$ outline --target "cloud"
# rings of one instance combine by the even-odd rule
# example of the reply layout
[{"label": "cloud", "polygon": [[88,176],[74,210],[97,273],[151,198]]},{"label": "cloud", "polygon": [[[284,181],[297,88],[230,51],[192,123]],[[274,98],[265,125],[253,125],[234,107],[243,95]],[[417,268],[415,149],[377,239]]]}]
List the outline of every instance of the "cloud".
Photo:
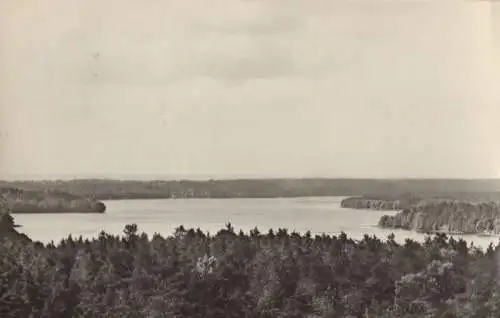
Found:
[{"label": "cloud", "polygon": [[[498,126],[498,90],[493,89],[498,80],[491,78],[487,25],[483,7],[421,3],[302,0],[240,1],[236,0],[145,0],[54,0],[49,4],[34,0],[25,5],[13,0],[0,2],[2,52],[0,59],[3,72],[0,76],[1,128],[9,133],[8,141],[2,150],[2,167],[12,172],[39,173],[179,174],[242,173],[276,175],[290,173],[305,174],[312,169],[317,173],[364,176],[487,175],[496,161]],[[96,52],[101,53],[98,61],[91,56]]]}]

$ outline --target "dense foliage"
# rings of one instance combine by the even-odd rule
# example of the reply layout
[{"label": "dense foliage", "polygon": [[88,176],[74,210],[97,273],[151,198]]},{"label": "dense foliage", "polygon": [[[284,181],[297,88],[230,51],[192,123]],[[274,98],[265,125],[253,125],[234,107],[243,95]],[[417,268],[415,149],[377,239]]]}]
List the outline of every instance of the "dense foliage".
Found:
[{"label": "dense foliage", "polygon": [[412,194],[401,194],[403,195],[387,196],[380,196],[376,197],[368,196],[350,197],[346,198],[341,201],[341,207],[346,208],[359,209],[382,210],[400,210],[405,209],[417,204],[424,199],[420,197]]},{"label": "dense foliage", "polygon": [[448,233],[463,234],[472,234],[479,233],[489,235],[495,235],[500,234],[500,206],[499,202],[486,202],[476,203],[460,201],[437,200],[433,202],[429,201],[413,205],[394,215],[382,217],[379,222],[379,226],[389,228],[400,228],[422,232],[444,231]]},{"label": "dense foliage", "polygon": [[166,181],[160,180],[148,181],[84,179],[80,180],[32,181],[0,181],[0,187],[8,187],[39,191],[60,191],[83,197],[92,197],[100,200],[113,199],[189,197],[210,198],[267,197],[336,196],[356,196],[361,194],[382,197],[393,197],[409,193],[421,196],[431,196],[450,197],[460,199],[467,197],[478,197],[482,200],[500,199],[500,180],[496,179],[484,180],[434,179],[286,179],[256,179],[212,180],[200,181],[186,180]]},{"label": "dense foliage", "polygon": [[[0,241],[3,241],[5,239],[12,239],[10,240],[29,242],[31,241],[26,235],[18,233],[15,228],[19,226],[15,223],[13,218],[10,212],[7,202],[0,195]],[[0,259],[2,256],[0,253]]]},{"label": "dense foliage", "polygon": [[145,234],[139,234],[136,225],[126,225],[122,238],[101,233],[98,238],[91,240],[68,238],[57,244],[25,243],[8,240],[0,242],[0,317],[118,317],[390,317],[500,317],[500,287],[497,282],[499,249],[491,247],[485,252],[440,234],[430,237],[422,244],[409,240],[403,245],[397,244],[392,236],[385,240],[367,236],[361,241],[355,241],[342,234],[338,236],[315,236],[290,233],[283,229],[263,234],[256,229],[247,234],[235,232],[229,223],[226,228],[213,235],[197,230],[179,227],[173,235],[165,238],[157,234],[150,238]]}]

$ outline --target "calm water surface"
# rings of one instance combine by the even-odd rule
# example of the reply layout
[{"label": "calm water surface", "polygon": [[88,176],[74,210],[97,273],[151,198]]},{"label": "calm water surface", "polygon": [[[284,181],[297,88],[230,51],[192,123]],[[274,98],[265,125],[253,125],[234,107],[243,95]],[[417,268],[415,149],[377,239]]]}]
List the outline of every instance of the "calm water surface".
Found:
[{"label": "calm water surface", "polygon": [[[26,234],[33,239],[45,242],[58,242],[70,234],[89,238],[97,236],[101,230],[115,234],[122,234],[125,224],[137,223],[140,231],[150,234],[158,233],[169,236],[181,224],[187,228],[196,227],[214,234],[228,222],[231,222],[236,230],[242,229],[247,232],[257,226],[261,232],[266,232],[270,229],[286,228],[290,231],[294,230],[303,233],[309,230],[314,234],[320,233],[337,234],[343,231],[355,239],[361,239],[365,233],[385,239],[391,232],[395,234],[397,241],[402,242],[408,237],[420,241],[424,239],[425,235],[409,231],[380,229],[376,226],[380,217],[385,214],[395,214],[395,212],[345,209],[340,207],[341,197],[323,197],[317,198],[240,199],[136,200],[105,201],[107,208],[106,214],[45,214],[41,215],[25,214],[15,214],[15,222],[23,226],[17,230]],[[475,245],[485,248],[490,242],[497,243],[499,238],[474,236],[466,236],[467,241],[473,241]]]}]

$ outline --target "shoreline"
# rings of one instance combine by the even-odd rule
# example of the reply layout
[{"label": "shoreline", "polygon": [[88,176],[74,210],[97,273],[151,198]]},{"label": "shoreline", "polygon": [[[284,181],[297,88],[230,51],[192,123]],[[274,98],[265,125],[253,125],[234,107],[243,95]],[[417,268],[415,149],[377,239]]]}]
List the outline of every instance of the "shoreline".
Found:
[{"label": "shoreline", "polygon": [[406,195],[402,196],[368,196],[350,197],[343,200],[341,204],[343,208],[375,210],[397,212],[392,215],[387,214],[380,217],[378,227],[385,229],[397,229],[411,231],[423,234],[440,234],[462,236],[500,237],[500,206],[498,202],[481,200],[473,201],[466,198],[434,197],[422,197]]},{"label": "shoreline", "polygon": [[442,234],[449,236],[453,236],[474,237],[498,238],[500,238],[500,233],[496,234],[492,233],[488,234],[481,232],[474,233],[456,232],[441,231],[437,230],[429,231],[421,231],[399,227],[386,227],[378,225],[374,225],[376,228],[384,230],[389,230],[387,231],[393,230],[405,232],[409,232],[419,234],[426,235],[430,235],[428,236]]},{"label": "shoreline", "polygon": [[212,199],[217,200],[245,199],[288,199],[311,198],[348,198],[348,196],[338,195],[305,195],[301,196],[245,196],[223,197],[174,197],[176,198],[168,197],[144,197],[122,198],[98,198],[101,202],[112,201],[124,201],[131,200],[129,201],[138,200],[208,200]]},{"label": "shoreline", "polygon": [[105,212],[87,211],[66,211],[62,212],[52,211],[47,212],[43,211],[12,211],[9,213],[14,214],[105,214]]}]

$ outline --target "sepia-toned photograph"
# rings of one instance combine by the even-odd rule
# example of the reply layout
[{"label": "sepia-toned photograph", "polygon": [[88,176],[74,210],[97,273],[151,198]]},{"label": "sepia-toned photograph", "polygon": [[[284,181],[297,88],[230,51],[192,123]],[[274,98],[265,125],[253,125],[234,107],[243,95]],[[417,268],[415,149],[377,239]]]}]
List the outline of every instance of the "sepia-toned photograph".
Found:
[{"label": "sepia-toned photograph", "polygon": [[475,318],[500,318],[500,2],[491,0],[0,0],[0,318]]}]

